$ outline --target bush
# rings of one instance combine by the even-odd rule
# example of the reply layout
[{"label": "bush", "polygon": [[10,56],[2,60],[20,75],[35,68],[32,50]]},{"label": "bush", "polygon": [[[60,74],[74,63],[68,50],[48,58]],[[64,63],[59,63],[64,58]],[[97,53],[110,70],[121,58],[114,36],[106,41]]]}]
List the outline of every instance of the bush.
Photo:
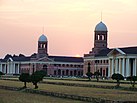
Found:
[{"label": "bush", "polygon": [[3,74],[4,76],[4,73],[0,71],[0,79]]},{"label": "bush", "polygon": [[26,84],[27,82],[31,82],[31,78],[29,74],[30,73],[22,73],[19,78],[20,81],[24,82],[24,87],[22,88],[27,88]]},{"label": "bush", "polygon": [[135,81],[137,81],[137,76],[131,76],[127,77],[127,80],[130,81],[131,84],[134,89],[135,85]]},{"label": "bush", "polygon": [[43,80],[43,77],[46,76],[46,72],[41,70],[42,71],[37,71],[32,74],[31,77],[31,81],[33,84],[34,86],[35,84],[35,89],[37,89],[38,88],[37,83]]},{"label": "bush", "polygon": [[92,72],[87,72],[86,75],[88,76],[89,80],[90,81],[93,74]]},{"label": "bush", "polygon": [[114,80],[117,80],[117,87],[121,86],[120,85],[120,80],[124,80],[124,78],[121,74],[117,73],[118,74],[114,73],[112,76],[113,81]]},{"label": "bush", "polygon": [[99,81],[99,77],[101,74],[98,69],[94,74],[95,78],[96,76],[97,82]]}]

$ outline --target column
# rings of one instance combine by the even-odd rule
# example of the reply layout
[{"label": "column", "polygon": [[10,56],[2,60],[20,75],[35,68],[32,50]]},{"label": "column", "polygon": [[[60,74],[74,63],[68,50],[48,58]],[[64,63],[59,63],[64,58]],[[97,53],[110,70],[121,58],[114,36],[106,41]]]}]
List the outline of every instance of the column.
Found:
[{"label": "column", "polygon": [[10,74],[13,74],[13,62],[10,62]]},{"label": "column", "polygon": [[7,74],[7,71],[6,64],[4,64],[4,71],[3,72]]},{"label": "column", "polygon": [[123,58],[122,63],[122,74],[125,78],[125,72],[124,74],[125,70],[125,58]]},{"label": "column", "polygon": [[15,71],[15,63],[13,63],[13,69],[12,73],[15,74],[16,74]]},{"label": "column", "polygon": [[7,62],[6,66],[7,64],[7,74],[9,74],[9,62]]},{"label": "column", "polygon": [[112,72],[112,71],[111,64],[112,66],[111,61],[113,60],[109,59],[109,63],[108,72],[108,77],[110,77]]},{"label": "column", "polygon": [[134,59],[133,62],[133,76],[136,76],[136,59]]},{"label": "column", "polygon": [[116,63],[115,68],[116,66],[115,70],[115,73],[118,73],[118,59],[116,59]]},{"label": "column", "polygon": [[114,57],[112,60],[112,69],[111,76],[115,73],[114,68]]},{"label": "column", "polygon": [[122,62],[120,57],[119,59],[119,73],[122,74],[122,69],[121,62]]},{"label": "column", "polygon": [[2,73],[2,62],[0,65],[0,70]]},{"label": "column", "polygon": [[129,58],[127,58],[126,61],[126,77],[130,76],[130,67],[129,62]]},{"label": "column", "polygon": [[18,65],[17,74],[19,74],[19,62]]},{"label": "column", "polygon": [[137,58],[135,58],[135,76],[137,76]]}]

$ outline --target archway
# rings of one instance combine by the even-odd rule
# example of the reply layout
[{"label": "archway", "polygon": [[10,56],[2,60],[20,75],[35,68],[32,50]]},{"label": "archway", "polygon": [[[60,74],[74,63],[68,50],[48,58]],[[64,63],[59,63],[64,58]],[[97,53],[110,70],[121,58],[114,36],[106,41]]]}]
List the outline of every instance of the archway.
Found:
[{"label": "archway", "polygon": [[47,74],[48,74],[47,65],[43,65],[43,69],[46,73]]}]

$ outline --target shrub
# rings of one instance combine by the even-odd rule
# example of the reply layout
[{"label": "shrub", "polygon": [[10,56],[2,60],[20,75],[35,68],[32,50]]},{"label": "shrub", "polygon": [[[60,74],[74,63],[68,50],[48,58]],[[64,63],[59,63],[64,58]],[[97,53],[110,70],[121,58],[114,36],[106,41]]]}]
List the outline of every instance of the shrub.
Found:
[{"label": "shrub", "polygon": [[43,80],[43,77],[46,76],[46,72],[41,70],[42,71],[37,71],[32,74],[31,77],[31,81],[33,84],[34,86],[35,84],[35,89],[39,88],[38,87],[37,83]]},{"label": "shrub", "polygon": [[90,81],[93,74],[92,72],[87,72],[86,75],[88,76],[89,80]]},{"label": "shrub", "polygon": [[3,74],[4,76],[4,73],[0,71],[0,79]]},{"label": "shrub", "polygon": [[114,73],[112,76],[113,81],[114,80],[117,80],[117,85],[115,86],[119,87],[120,85],[120,80],[124,80],[124,78],[121,74],[117,73],[118,74]]},{"label": "shrub", "polygon": [[131,84],[134,89],[135,85],[135,81],[137,81],[137,76],[131,76],[127,77],[127,80],[130,81]]},{"label": "shrub", "polygon": [[26,84],[27,82],[31,82],[31,78],[29,74],[30,73],[22,73],[19,78],[20,81],[24,82],[24,87],[22,88],[27,88]]},{"label": "shrub", "polygon": [[98,69],[94,74],[95,78],[96,76],[97,82],[99,81],[99,77],[101,74]]}]

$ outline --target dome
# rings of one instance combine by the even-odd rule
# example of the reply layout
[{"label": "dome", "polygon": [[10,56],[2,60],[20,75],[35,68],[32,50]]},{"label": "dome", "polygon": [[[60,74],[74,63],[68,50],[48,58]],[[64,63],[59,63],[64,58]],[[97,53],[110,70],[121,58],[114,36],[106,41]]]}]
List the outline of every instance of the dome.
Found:
[{"label": "dome", "polygon": [[107,31],[107,28],[105,24],[101,21],[101,22],[96,25],[95,30],[96,31]]},{"label": "dome", "polygon": [[47,37],[43,34],[40,36],[38,41],[43,42],[47,42]]}]

